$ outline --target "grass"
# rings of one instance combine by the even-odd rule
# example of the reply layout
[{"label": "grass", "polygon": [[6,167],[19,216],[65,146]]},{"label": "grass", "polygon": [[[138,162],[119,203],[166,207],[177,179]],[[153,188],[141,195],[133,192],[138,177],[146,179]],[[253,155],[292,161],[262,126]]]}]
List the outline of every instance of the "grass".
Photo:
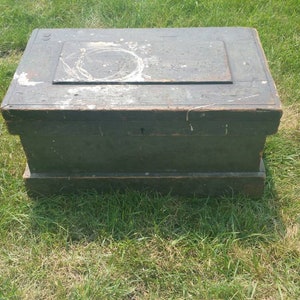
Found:
[{"label": "grass", "polygon": [[2,118],[0,118],[0,299],[300,299],[300,127],[299,120],[300,108],[299,9],[298,0],[276,1],[265,0],[251,1],[226,0],[202,1],[157,0],[49,1],[18,1],[0,0],[0,98],[3,98],[32,30],[37,27],[141,27],[240,26],[257,27],[283,104],[284,114],[278,134],[268,138],[264,155],[269,170],[264,196],[257,200],[242,197],[212,198],[181,198],[151,194],[142,194],[132,191],[122,194],[117,192],[103,195],[91,192],[75,195],[33,199],[27,196],[21,176],[25,165],[25,159],[18,137],[9,135]]}]

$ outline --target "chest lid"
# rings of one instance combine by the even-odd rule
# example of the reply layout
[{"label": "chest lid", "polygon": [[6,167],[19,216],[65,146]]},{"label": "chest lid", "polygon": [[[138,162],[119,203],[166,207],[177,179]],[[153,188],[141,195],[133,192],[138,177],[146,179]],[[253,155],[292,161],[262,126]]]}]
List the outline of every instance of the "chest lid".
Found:
[{"label": "chest lid", "polygon": [[[109,112],[109,119],[116,111],[123,118],[125,113],[142,112],[140,119],[149,118],[156,112],[165,112],[168,117],[173,113],[189,120],[202,118],[205,111],[205,116],[211,119],[215,116],[222,119],[223,112],[228,117],[232,112],[236,118],[247,118],[254,119],[253,114],[262,120],[265,114],[269,122],[274,117],[274,131],[277,128],[281,113],[281,106],[256,30],[249,28],[163,28],[159,29],[38,29],[33,32],[1,107],[5,120],[54,119],[58,120],[73,119],[86,119],[89,111],[94,118],[103,117]],[[165,117],[160,113],[160,119]],[[138,114],[133,115],[139,119]]]}]

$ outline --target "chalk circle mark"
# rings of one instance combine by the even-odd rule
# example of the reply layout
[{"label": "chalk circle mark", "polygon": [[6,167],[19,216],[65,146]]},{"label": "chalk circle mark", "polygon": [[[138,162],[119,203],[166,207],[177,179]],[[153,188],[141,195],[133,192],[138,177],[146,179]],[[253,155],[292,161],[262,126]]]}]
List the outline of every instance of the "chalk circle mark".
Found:
[{"label": "chalk circle mark", "polygon": [[114,46],[102,47],[80,45],[81,47],[70,49],[70,45],[66,45],[69,47],[64,47],[60,57],[53,82],[54,83],[66,83],[70,82],[79,83],[99,83],[116,82],[143,81],[142,74],[144,67],[143,60],[132,51]]}]

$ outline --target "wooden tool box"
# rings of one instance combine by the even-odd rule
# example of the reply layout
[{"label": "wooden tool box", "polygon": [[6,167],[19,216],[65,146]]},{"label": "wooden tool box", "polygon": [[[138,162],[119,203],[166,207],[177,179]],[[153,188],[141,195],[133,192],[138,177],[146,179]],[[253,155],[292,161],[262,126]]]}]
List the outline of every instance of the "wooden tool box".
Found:
[{"label": "wooden tool box", "polygon": [[250,28],[171,28],[165,29],[38,29],[33,32],[6,96],[2,103],[1,110],[10,132],[19,135],[27,158],[27,166],[23,177],[29,190],[38,193],[58,193],[92,188],[101,191],[130,188],[186,195],[216,195],[235,192],[253,196],[261,196],[264,187],[265,173],[262,157],[266,136],[277,132],[282,112],[279,99],[256,31]]}]

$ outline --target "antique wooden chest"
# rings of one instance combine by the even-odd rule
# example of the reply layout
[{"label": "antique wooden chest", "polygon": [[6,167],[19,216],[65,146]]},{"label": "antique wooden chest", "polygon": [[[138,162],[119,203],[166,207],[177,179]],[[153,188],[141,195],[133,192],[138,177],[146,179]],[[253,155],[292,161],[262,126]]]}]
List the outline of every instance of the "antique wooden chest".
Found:
[{"label": "antique wooden chest", "polygon": [[216,195],[235,192],[253,196],[261,196],[264,187],[265,173],[262,157],[266,136],[277,132],[282,112],[280,103],[256,30],[249,28],[176,28],[170,29],[38,29],[33,32],[1,107],[4,118],[11,133],[19,135],[27,158],[27,166],[23,177],[30,191],[44,193],[65,192],[92,188],[102,191],[129,188],[187,195]]}]

